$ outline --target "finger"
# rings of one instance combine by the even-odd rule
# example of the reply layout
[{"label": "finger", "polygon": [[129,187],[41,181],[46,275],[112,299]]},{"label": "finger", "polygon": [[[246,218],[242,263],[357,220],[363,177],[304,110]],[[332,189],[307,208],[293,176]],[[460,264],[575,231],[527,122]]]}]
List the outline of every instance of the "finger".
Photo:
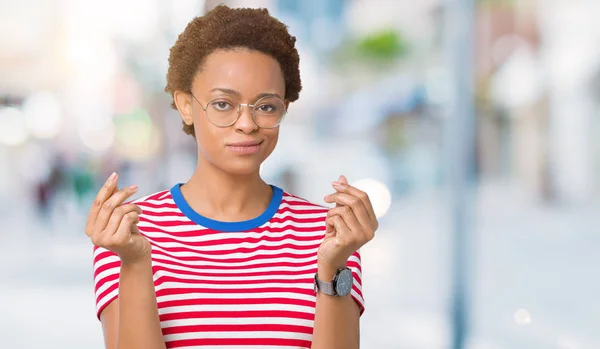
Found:
[{"label": "finger", "polygon": [[336,231],[336,236],[339,240],[342,243],[349,240],[350,234],[350,230],[347,225],[344,221],[339,215],[334,215],[336,216],[329,217],[327,218],[327,222],[333,226]]},{"label": "finger", "polygon": [[105,229],[104,229],[103,233],[109,235],[114,235],[118,229],[124,216],[131,212],[137,212],[139,216],[142,212],[141,208],[134,204],[125,204],[127,205],[122,205],[116,208],[110,218]]},{"label": "finger", "polygon": [[122,189],[116,192],[107,200],[102,205],[94,226],[95,232],[103,231],[106,227],[109,220],[114,210],[122,204],[125,200],[136,192],[138,188],[137,185],[133,185]]},{"label": "finger", "polygon": [[85,229],[86,234],[91,237],[94,232],[93,228],[95,224],[98,214],[102,206],[107,199],[116,191],[117,187],[116,185],[118,177],[117,173],[113,172],[109,177],[97,194],[95,198],[89,211]]},{"label": "finger", "polygon": [[327,218],[335,216],[339,216],[343,219],[350,231],[359,231],[363,230],[361,224],[353,211],[349,206],[341,206],[329,210],[327,214]]},{"label": "finger", "polygon": [[[376,220],[376,216],[373,209],[372,204],[369,197],[365,192],[342,181],[337,182],[333,182],[332,185],[335,190],[339,192],[349,194],[356,197],[360,199],[364,206],[371,220]],[[345,181],[345,177],[341,176],[340,178],[344,178]]]},{"label": "finger", "polygon": [[344,175],[340,175],[338,182],[339,180],[339,182],[347,185],[348,183],[347,179]]},{"label": "finger", "polygon": [[112,245],[116,247],[123,247],[130,243],[133,228],[139,221],[139,216],[136,211],[125,214],[120,222],[119,226],[115,233],[111,239]]},{"label": "finger", "polygon": [[351,208],[354,214],[362,226],[369,229],[373,229],[373,224],[372,220],[363,204],[362,200],[352,195],[344,193],[339,192],[326,196],[325,201],[328,202],[335,202],[343,206],[347,206]]}]

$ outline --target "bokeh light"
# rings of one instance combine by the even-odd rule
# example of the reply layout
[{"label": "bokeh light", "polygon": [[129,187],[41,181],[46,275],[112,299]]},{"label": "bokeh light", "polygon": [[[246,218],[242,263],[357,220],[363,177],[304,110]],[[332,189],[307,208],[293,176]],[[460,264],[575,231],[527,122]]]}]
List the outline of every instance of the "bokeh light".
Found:
[{"label": "bokeh light", "polygon": [[532,319],[530,312],[526,309],[519,309],[515,312],[514,316],[515,322],[519,325],[527,325],[531,323]]},{"label": "bokeh light", "polygon": [[22,111],[14,107],[9,107],[1,108],[0,106],[0,143],[11,146],[16,146],[25,142],[28,137],[28,133]]},{"label": "bokeh light", "polygon": [[97,152],[103,152],[109,149],[113,145],[115,138],[115,126],[113,122],[107,122],[99,127],[93,127],[88,124],[82,124],[79,130],[79,136],[84,145],[90,149]]},{"label": "bokeh light", "polygon": [[387,186],[381,182],[374,179],[366,178],[367,179],[362,179],[352,183],[352,185],[368,194],[377,218],[383,217],[388,211],[391,205],[392,199],[391,193]]},{"label": "bokeh light", "polygon": [[118,116],[114,119],[116,130],[116,150],[124,156],[132,160],[141,160],[149,157],[159,150],[160,142],[160,138],[158,130],[154,126],[148,113],[145,109],[138,108],[131,113]]},{"label": "bokeh light", "polygon": [[55,137],[59,132],[61,127],[62,117],[61,105],[56,96],[49,92],[40,92],[30,96],[23,104],[23,111],[28,131],[34,136],[43,139],[49,139]]}]

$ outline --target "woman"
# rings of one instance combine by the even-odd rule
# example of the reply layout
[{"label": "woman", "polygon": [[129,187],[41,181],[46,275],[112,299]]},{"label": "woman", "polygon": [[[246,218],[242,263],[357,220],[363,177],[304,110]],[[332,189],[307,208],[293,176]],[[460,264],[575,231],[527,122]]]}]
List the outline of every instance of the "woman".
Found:
[{"label": "woman", "polygon": [[263,9],[236,9],[220,6],[204,16],[194,19],[179,37],[170,54],[166,88],[182,118],[184,131],[196,139],[198,150],[197,168],[188,182],[125,204],[126,199],[137,192],[137,186],[117,189],[117,175],[113,174],[99,192],[91,208],[85,231],[95,245],[94,266],[97,314],[101,320],[107,348],[309,348],[359,348],[359,317],[364,308],[361,290],[359,248],[372,238],[378,224],[367,195],[349,184],[343,176],[333,183],[334,192],[324,198],[337,206],[330,210],[289,194],[264,182],[259,175],[260,165],[272,152],[277,142],[279,127],[290,103],[297,100],[301,86],[295,40],[284,25]]}]

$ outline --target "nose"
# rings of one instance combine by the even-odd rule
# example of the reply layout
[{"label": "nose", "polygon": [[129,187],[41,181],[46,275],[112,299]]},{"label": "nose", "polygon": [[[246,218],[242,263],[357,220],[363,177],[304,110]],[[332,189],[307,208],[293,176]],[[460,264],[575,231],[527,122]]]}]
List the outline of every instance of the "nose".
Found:
[{"label": "nose", "polygon": [[252,107],[244,104],[239,105],[240,111],[240,115],[238,119],[234,125],[236,131],[242,132],[246,134],[250,134],[258,129],[258,127],[254,121],[252,115]]}]

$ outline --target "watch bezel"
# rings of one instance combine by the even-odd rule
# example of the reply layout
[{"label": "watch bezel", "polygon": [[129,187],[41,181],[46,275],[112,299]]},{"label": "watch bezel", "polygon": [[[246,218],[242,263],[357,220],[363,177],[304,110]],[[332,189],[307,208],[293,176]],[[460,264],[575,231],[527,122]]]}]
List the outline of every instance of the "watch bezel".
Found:
[{"label": "watch bezel", "polygon": [[[347,295],[351,293],[352,289],[353,279],[352,272],[349,268],[345,267],[340,269],[339,269],[337,273],[335,274],[334,279],[332,282],[334,287],[334,291],[337,295],[342,297]],[[338,282],[342,277],[347,277],[348,279],[348,286],[345,290],[341,290],[340,291]]]}]

